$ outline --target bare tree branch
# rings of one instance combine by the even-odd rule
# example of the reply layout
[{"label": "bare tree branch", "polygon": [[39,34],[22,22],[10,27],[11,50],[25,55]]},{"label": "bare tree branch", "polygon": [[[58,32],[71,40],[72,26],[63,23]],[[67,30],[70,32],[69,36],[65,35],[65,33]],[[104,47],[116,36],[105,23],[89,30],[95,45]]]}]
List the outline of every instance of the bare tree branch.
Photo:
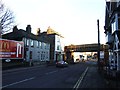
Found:
[{"label": "bare tree branch", "polygon": [[5,8],[5,6],[0,0],[0,34],[3,34],[9,31],[13,28],[14,24],[14,19],[13,12],[7,8]]}]

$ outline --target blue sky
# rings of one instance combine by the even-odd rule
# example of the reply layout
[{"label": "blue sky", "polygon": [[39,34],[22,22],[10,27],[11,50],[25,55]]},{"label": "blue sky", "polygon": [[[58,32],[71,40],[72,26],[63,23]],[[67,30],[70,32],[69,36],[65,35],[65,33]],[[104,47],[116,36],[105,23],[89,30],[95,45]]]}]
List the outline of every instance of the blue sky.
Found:
[{"label": "blue sky", "polygon": [[32,32],[35,33],[37,28],[41,28],[41,31],[46,31],[49,25],[52,29],[53,29],[58,32],[64,36],[65,45],[74,44],[82,44],[97,43],[97,19],[101,20],[100,21],[100,41],[101,43],[105,43],[104,25],[105,13],[105,0],[6,0],[2,1],[6,4],[6,6],[10,8],[14,13],[16,21],[16,25],[18,25],[18,28],[25,29],[28,23],[29,24],[32,26]]}]

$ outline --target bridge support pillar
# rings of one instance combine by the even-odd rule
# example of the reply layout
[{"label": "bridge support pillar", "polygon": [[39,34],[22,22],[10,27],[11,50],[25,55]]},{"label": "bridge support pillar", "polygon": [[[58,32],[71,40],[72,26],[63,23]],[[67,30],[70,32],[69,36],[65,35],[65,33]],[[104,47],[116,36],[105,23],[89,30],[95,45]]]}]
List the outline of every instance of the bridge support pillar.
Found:
[{"label": "bridge support pillar", "polygon": [[67,54],[64,56],[66,56],[66,60],[69,64],[70,63],[73,61],[73,54],[74,52],[69,51],[65,53]]}]

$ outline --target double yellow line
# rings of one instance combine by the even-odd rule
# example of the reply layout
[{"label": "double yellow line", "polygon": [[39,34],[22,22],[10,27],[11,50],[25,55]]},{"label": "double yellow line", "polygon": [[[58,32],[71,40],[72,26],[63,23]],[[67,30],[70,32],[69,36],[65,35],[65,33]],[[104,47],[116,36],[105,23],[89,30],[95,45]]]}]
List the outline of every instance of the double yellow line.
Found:
[{"label": "double yellow line", "polygon": [[73,90],[77,90],[79,87],[82,81],[86,74],[88,70],[88,67],[87,67],[80,77],[76,83],[73,88]]}]

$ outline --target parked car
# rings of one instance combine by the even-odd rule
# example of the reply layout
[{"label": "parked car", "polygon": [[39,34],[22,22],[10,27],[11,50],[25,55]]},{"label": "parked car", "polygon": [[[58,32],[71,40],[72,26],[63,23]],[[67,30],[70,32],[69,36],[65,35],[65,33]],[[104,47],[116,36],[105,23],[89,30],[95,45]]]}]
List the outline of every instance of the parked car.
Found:
[{"label": "parked car", "polygon": [[57,62],[56,63],[56,67],[67,67],[68,65],[68,63],[64,61],[59,61]]}]

